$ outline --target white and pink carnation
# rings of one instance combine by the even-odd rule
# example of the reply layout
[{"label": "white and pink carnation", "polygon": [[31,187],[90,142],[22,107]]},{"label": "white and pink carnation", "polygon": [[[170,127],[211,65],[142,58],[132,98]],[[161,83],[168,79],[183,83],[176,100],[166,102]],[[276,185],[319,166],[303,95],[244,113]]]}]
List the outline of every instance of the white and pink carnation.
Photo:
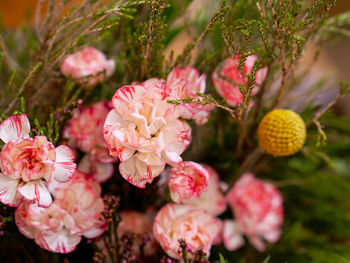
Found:
[{"label": "white and pink carnation", "polygon": [[100,196],[101,192],[101,186],[95,181],[90,176],[80,172],[76,172],[70,182],[60,183],[54,180],[50,181],[49,187],[54,196],[54,201],[50,207],[40,207],[37,203],[24,202],[16,209],[15,216],[15,221],[21,233],[32,239],[41,247],[52,252],[61,253],[68,253],[73,251],[81,240],[82,235],[88,238],[93,238],[97,237],[103,233],[107,226],[106,220],[102,217],[101,213],[104,208],[103,200]]},{"label": "white and pink carnation", "polygon": [[219,180],[219,176],[215,170],[211,167],[207,165],[201,165],[207,172],[209,176],[208,179],[208,185],[207,190],[202,192],[198,197],[193,197],[187,201],[185,203],[190,205],[195,208],[204,210],[211,214],[215,216],[219,215],[225,211],[227,206],[225,197],[222,192],[223,192],[224,184]]},{"label": "white and pink carnation", "polygon": [[70,214],[54,202],[50,207],[46,208],[40,207],[35,203],[24,202],[16,209],[15,216],[15,221],[21,233],[27,237],[34,240],[40,247],[49,251],[59,253],[68,253],[74,251],[76,247],[81,240],[81,235],[76,234],[75,232],[77,228],[75,224],[74,220]]},{"label": "white and pink carnation", "polygon": [[[227,226],[235,236],[238,231],[247,236],[252,244],[260,251],[262,251],[266,248],[263,239],[269,242],[273,243],[277,242],[281,234],[281,227],[283,223],[284,216],[283,207],[283,200],[281,194],[273,184],[255,178],[253,174],[245,173],[236,183],[226,196],[228,202],[235,216],[235,225],[231,222]],[[230,247],[228,238],[225,243],[229,249]]]},{"label": "white and pink carnation", "polygon": [[[255,62],[258,56],[253,55],[246,57],[246,61],[243,67],[243,75],[238,69],[240,59],[238,55],[234,58],[228,58],[221,63],[215,70],[212,76],[212,80],[215,88],[218,93],[226,99],[228,105],[235,107],[240,104],[241,104],[243,100],[243,96],[239,89],[239,85],[247,85],[248,80],[247,75],[251,73]],[[256,84],[252,91],[251,95],[255,95],[258,91],[259,87],[265,79],[267,74],[267,68],[262,68],[256,72]]]},{"label": "white and pink carnation", "polygon": [[89,238],[95,238],[103,233],[107,226],[106,222],[102,217],[102,213],[104,209],[104,204],[101,195],[101,185],[93,179],[90,175],[77,171],[74,175],[71,181],[63,184],[59,183],[54,184],[50,189],[53,193],[55,199],[54,203],[56,204],[69,213],[69,215],[73,218],[76,228],[70,232],[72,233],[82,235]]},{"label": "white and pink carnation", "polygon": [[0,154],[0,165],[2,173],[0,173],[0,202],[10,206],[18,206],[22,199],[30,201],[37,201],[39,206],[46,207],[50,206],[52,202],[52,198],[47,188],[47,183],[53,180],[60,182],[66,182],[70,180],[76,168],[74,161],[74,155],[69,147],[62,145],[56,148],[49,142],[45,136],[37,136],[33,138],[29,138],[30,124],[28,119],[25,114],[12,116],[4,120],[0,125],[0,138],[5,144]]},{"label": "white and pink carnation", "polygon": [[198,198],[203,192],[207,191],[208,186],[209,174],[207,170],[199,164],[191,161],[187,161],[182,163],[181,167],[173,168],[168,171],[170,176],[168,185],[170,191],[170,195],[172,199],[175,203],[183,203],[187,201],[192,198]]},{"label": "white and pink carnation", "polygon": [[115,61],[111,59],[112,60],[107,60],[105,55],[100,51],[92,47],[87,47],[82,50],[75,53],[69,55],[65,58],[61,64],[60,68],[62,73],[66,76],[70,76],[77,82],[84,85],[93,86],[99,82],[101,82],[112,75],[115,69]]},{"label": "white and pink carnation", "polygon": [[179,239],[184,239],[189,249],[196,251],[201,249],[209,256],[211,247],[215,238],[219,232],[221,227],[220,221],[205,211],[196,209],[188,205],[167,204],[157,214],[153,224],[153,231],[156,239],[165,252],[171,257],[176,259],[181,260],[182,256],[179,252]]},{"label": "white and pink carnation", "polygon": [[[172,96],[176,99],[195,98],[199,98],[196,92],[204,93],[206,89],[206,83],[205,81],[206,77],[204,74],[200,75],[198,71],[192,67],[188,66],[184,68],[174,68],[170,73],[167,78],[166,84],[175,87],[172,92]],[[181,117],[188,119],[193,119],[197,125],[201,125],[206,123],[210,115],[210,111],[215,107],[211,105],[205,105],[188,103],[179,105],[182,109]]]},{"label": "white and pink carnation", "polygon": [[178,119],[179,115],[174,105],[167,103],[169,98],[170,90],[167,85],[159,84],[147,86],[126,86],[119,89],[115,94],[112,100],[114,107],[109,113],[104,126],[104,135],[107,142],[111,155],[119,158],[120,161],[119,170],[122,176],[130,183],[140,188],[144,188],[146,183],[151,183],[164,169],[167,163],[173,166],[179,165],[182,161],[180,156],[190,143],[191,139],[191,128],[186,122]]},{"label": "white and pink carnation", "polygon": [[72,147],[86,153],[79,164],[79,170],[93,175],[96,180],[101,183],[104,182],[111,177],[114,171],[114,164],[118,159],[109,155],[108,146],[103,135],[103,126],[109,112],[112,108],[112,104],[107,101],[100,101],[89,107],[83,106],[74,110],[72,118],[68,121],[63,133],[63,137],[68,140],[67,144]]},{"label": "white and pink carnation", "polygon": [[78,149],[83,152],[88,153],[97,148],[108,149],[108,148],[103,136],[103,126],[107,116],[109,112],[113,107],[109,101],[101,101],[96,103],[89,107],[85,106],[82,106],[74,110],[72,117],[67,123],[63,133],[63,137],[68,140],[67,144],[71,147]]}]

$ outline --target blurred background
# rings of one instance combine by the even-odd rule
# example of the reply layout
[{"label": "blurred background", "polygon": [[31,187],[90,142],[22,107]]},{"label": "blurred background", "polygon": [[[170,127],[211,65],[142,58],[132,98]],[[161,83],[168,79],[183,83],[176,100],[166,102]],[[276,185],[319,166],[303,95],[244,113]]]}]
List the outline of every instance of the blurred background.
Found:
[{"label": "blurred background", "polygon": [[[321,57],[313,67],[318,76],[325,74],[330,75],[334,75],[335,79],[340,79],[345,81],[350,80],[350,37],[342,37],[325,47],[322,48]],[[2,23],[5,28],[15,28],[24,23],[30,23],[32,19],[38,1],[42,1],[43,5],[43,9],[45,9],[47,5],[48,0],[0,0],[0,16]],[[184,34],[179,35],[173,42],[169,49],[169,51],[174,48],[175,54],[181,52],[185,46],[187,42],[191,40],[191,36]],[[336,110],[339,115],[350,115],[350,96],[347,96],[338,103]],[[339,0],[331,12],[331,16],[345,12],[350,10],[350,0]],[[191,12],[195,13],[196,12],[203,7],[202,3],[208,0],[194,0],[192,4]],[[70,0],[72,6],[81,3],[83,0]],[[308,53],[306,49],[305,53],[307,57]],[[309,46],[310,49],[315,48]]]}]

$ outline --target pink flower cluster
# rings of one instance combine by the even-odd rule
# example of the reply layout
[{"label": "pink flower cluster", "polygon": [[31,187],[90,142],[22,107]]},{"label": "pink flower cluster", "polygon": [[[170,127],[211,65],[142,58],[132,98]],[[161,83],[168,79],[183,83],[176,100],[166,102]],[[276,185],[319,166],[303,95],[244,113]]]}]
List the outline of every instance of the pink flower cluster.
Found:
[{"label": "pink flower cluster", "polygon": [[[256,179],[252,174],[246,173],[240,178],[228,193],[226,197],[221,193],[228,188],[225,184],[220,182],[218,174],[211,167],[191,162],[184,162],[182,167],[170,169],[166,172],[169,176],[169,190],[173,201],[180,204],[168,204],[159,211],[154,222],[154,233],[157,240],[168,255],[179,260],[182,255],[178,253],[179,247],[177,240],[180,238],[185,239],[190,249],[195,251],[201,248],[208,253],[211,245],[217,245],[223,242],[227,250],[236,250],[244,244],[243,234],[247,236],[252,244],[260,251],[265,249],[263,239],[273,243],[278,241],[281,233],[280,228],[283,222],[283,215],[282,196],[272,184]],[[226,203],[229,204],[235,216],[235,220],[220,220],[214,217],[226,211]],[[206,224],[205,231],[200,227]]]},{"label": "pink flower cluster", "polygon": [[79,170],[92,175],[100,183],[104,182],[111,177],[114,171],[114,164],[118,159],[109,155],[108,147],[103,135],[103,126],[107,116],[112,107],[111,103],[107,101],[102,101],[96,103],[89,107],[82,106],[74,110],[72,118],[68,121],[63,133],[63,137],[68,140],[67,143],[70,147],[77,149],[85,153],[79,164],[78,168]]},{"label": "pink flower cluster", "polygon": [[0,166],[2,173],[0,173],[0,201],[5,204],[16,207],[15,216],[16,223],[20,231],[26,236],[35,240],[37,244],[43,248],[53,252],[66,253],[73,251],[83,235],[89,238],[97,237],[105,230],[106,224],[101,217],[101,213],[104,208],[103,200],[100,196],[101,192],[100,185],[89,176],[75,171],[74,155],[69,147],[62,145],[56,148],[43,136],[29,137],[30,127],[29,121],[25,113],[7,118],[0,124],[0,137],[5,143],[0,155]]},{"label": "pink flower cluster", "polygon": [[194,162],[183,162],[182,166],[178,168],[173,168],[168,171],[169,175],[169,188],[171,196],[174,202],[182,204],[168,204],[159,211],[154,221],[153,229],[155,237],[161,246],[168,255],[177,259],[183,258],[179,252],[179,239],[185,239],[187,245],[190,250],[194,252],[201,249],[209,256],[210,248],[216,241],[221,232],[222,224],[218,218],[214,217],[226,210],[226,200],[220,190],[221,186],[217,173],[211,167],[202,165]]},{"label": "pink flower cluster", "polygon": [[100,185],[96,182],[88,175],[80,172],[76,172],[71,181],[67,183],[62,184],[54,182],[50,187],[55,198],[53,204],[47,208],[40,207],[35,203],[26,202],[21,204],[16,211],[15,216],[16,223],[21,233],[29,238],[34,239],[39,246],[50,251],[60,253],[68,253],[74,250],[77,245],[81,240],[81,235],[90,238],[94,238],[100,235],[105,230],[107,225],[101,214],[104,208],[104,204],[102,198],[100,197],[101,191]]},{"label": "pink flower cluster", "polygon": [[281,234],[280,228],[283,223],[284,213],[283,215],[282,197],[278,190],[270,183],[259,180],[249,173],[244,173],[227,195],[227,201],[235,215],[235,221],[230,220],[224,221],[223,232],[223,238],[226,248],[230,250],[235,250],[244,244],[244,239],[239,235],[243,234],[247,236],[252,244],[260,251],[266,249],[262,239],[264,239],[272,243],[277,242]]},{"label": "pink flower cluster", "polygon": [[52,198],[47,188],[47,183],[53,180],[60,182],[65,182],[70,180],[76,168],[74,161],[74,155],[69,147],[62,145],[56,148],[43,136],[29,137],[30,125],[28,118],[24,113],[20,115],[14,116],[5,119],[0,126],[0,138],[5,144],[0,154],[0,166],[2,173],[0,173],[0,201],[5,204],[11,206],[16,207],[20,204],[22,200],[29,201],[36,201],[40,207],[49,207],[52,202]]},{"label": "pink flower cluster", "polygon": [[[236,59],[228,58],[221,63],[215,70],[212,75],[212,80],[216,90],[219,94],[224,97],[229,105],[235,107],[240,104],[241,104],[243,100],[243,96],[240,90],[239,85],[243,85],[245,89],[248,81],[247,75],[251,73],[255,62],[257,58],[255,55],[247,56],[245,63],[243,67],[243,72],[239,71],[238,67],[240,59],[238,55],[234,58]],[[266,77],[267,73],[267,68],[264,68],[257,71],[255,76],[256,80],[256,84],[252,91],[251,95],[255,95],[258,91],[259,86],[262,84]]]},{"label": "pink flower cluster", "polygon": [[[201,100],[199,93],[204,93],[206,88],[205,76],[192,67],[172,69],[166,80],[152,78],[138,85],[124,86],[117,90],[112,99],[112,103],[105,101],[98,102],[89,107],[85,106],[75,109],[64,130],[63,137],[69,146],[84,154],[77,170],[72,150],[67,146],[54,147],[45,136],[29,137],[30,129],[29,120],[25,114],[9,117],[0,124],[0,138],[5,144],[0,153],[0,202],[17,208],[15,214],[15,221],[21,233],[34,240],[40,247],[53,252],[68,253],[74,250],[83,237],[96,238],[105,231],[107,224],[102,215],[104,208],[100,183],[106,181],[114,172],[114,163],[120,159],[119,170],[122,177],[134,186],[144,188],[163,172],[167,164],[172,167],[165,170],[163,177],[167,183],[171,198],[175,204],[167,204],[159,210],[155,217],[129,210],[120,212],[122,218],[116,234],[120,236],[129,231],[141,235],[148,234],[152,241],[146,245],[147,253],[153,253],[156,240],[170,257],[180,260],[179,240],[184,238],[190,252],[202,249],[209,257],[211,246],[223,242],[228,250],[235,250],[244,244],[243,234],[260,251],[265,249],[264,240],[274,243],[280,238],[283,221],[282,196],[272,184],[257,179],[250,173],[243,174],[225,197],[227,186],[221,182],[218,173],[209,166],[189,161],[183,161],[181,156],[191,141],[191,128],[185,119],[192,119],[199,125],[206,123],[214,106],[198,104],[172,104],[167,101],[191,98]],[[62,73],[83,85],[82,78],[87,77],[87,85],[93,86],[114,72],[115,64],[94,48],[90,47],[66,57],[61,66]],[[230,106],[236,106],[242,103],[243,96],[238,86],[247,84],[247,76],[251,72],[257,56],[248,56],[241,73],[238,69],[239,57],[226,59],[213,73],[213,82],[217,92],[225,98]],[[256,85],[252,92],[253,96],[266,77],[267,69],[261,69],[256,74]],[[216,218],[226,210],[228,203],[236,219],[223,221]],[[142,243],[135,243],[131,250],[137,254]]]},{"label": "pink flower cluster", "polygon": [[92,47],[87,47],[73,54],[68,55],[61,64],[61,71],[66,77],[71,76],[73,80],[80,84],[89,86],[93,86],[102,81],[107,77],[111,76],[115,69],[115,64],[114,60],[107,60],[104,54],[98,50]]}]

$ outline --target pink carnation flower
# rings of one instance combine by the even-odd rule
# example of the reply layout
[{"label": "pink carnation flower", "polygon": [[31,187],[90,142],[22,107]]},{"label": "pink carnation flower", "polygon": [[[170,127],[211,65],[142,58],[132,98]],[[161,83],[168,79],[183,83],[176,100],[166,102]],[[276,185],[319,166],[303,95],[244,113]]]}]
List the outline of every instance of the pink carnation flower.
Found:
[{"label": "pink carnation flower", "polygon": [[107,116],[112,107],[111,103],[107,101],[102,101],[96,103],[89,107],[82,106],[74,110],[72,118],[68,121],[66,126],[64,130],[63,137],[68,140],[67,144],[72,147],[78,149],[83,152],[87,153],[91,152],[94,148],[108,148],[103,136],[103,126]]},{"label": "pink carnation flower", "polygon": [[[248,81],[247,76],[252,70],[255,62],[257,58],[255,55],[252,55],[247,57],[243,70],[244,75],[238,70],[239,58],[237,55],[235,59],[229,58],[225,60],[217,67],[213,73],[212,78],[213,83],[217,92],[226,99],[228,105],[235,107],[240,104],[243,100],[243,96],[237,84],[241,84],[245,85]],[[252,91],[252,95],[256,95],[258,88],[266,78],[267,68],[263,68],[256,72],[256,85]]]},{"label": "pink carnation flower", "polygon": [[62,145],[56,148],[43,136],[37,136],[33,138],[29,138],[30,124],[26,114],[9,117],[0,124],[0,138],[5,144],[0,154],[0,165],[2,172],[0,175],[0,201],[5,204],[12,206],[18,206],[22,198],[32,201],[36,200],[39,206],[46,207],[50,206],[52,202],[52,198],[45,184],[53,179],[59,182],[65,182],[70,180],[76,168],[74,161],[74,155],[69,147]]},{"label": "pink carnation flower", "polygon": [[83,106],[73,111],[73,117],[68,122],[65,128],[63,135],[64,138],[68,139],[67,145],[89,154],[84,156],[79,164],[79,170],[93,175],[98,182],[104,182],[111,177],[114,171],[113,163],[117,162],[117,158],[110,156],[109,153],[107,144],[103,136],[103,126],[107,116],[112,107],[111,103],[107,101],[102,101],[96,103],[89,107],[85,107]]},{"label": "pink carnation flower", "polygon": [[89,176],[80,172],[76,172],[70,182],[64,183],[58,183],[55,181],[51,181],[49,186],[55,198],[53,204],[47,208],[43,208],[34,203],[24,202],[17,209],[15,213],[15,220],[20,232],[29,238],[34,239],[37,244],[41,247],[52,252],[61,253],[68,253],[74,250],[80,241],[82,235],[88,238],[94,238],[102,234],[107,226],[105,219],[103,219],[101,213],[104,208],[103,200],[100,196],[101,192],[101,186]]},{"label": "pink carnation flower", "polygon": [[74,233],[76,228],[74,220],[68,212],[63,209],[58,205],[54,203],[48,208],[39,207],[37,204],[33,203],[24,202],[16,209],[15,216],[15,221],[21,233],[27,237],[34,240],[42,248],[52,252],[61,253],[68,253],[74,250],[81,240],[81,236]]},{"label": "pink carnation flower", "polygon": [[192,198],[192,197],[197,198],[206,191],[207,191],[208,185],[209,174],[207,170],[199,164],[194,162],[188,161],[182,163],[181,167],[169,169],[170,176],[169,183],[170,194],[172,199],[175,203],[180,203],[185,202]]},{"label": "pink carnation flower", "polygon": [[[178,86],[172,93],[173,97],[177,99],[194,98],[198,98],[197,92],[204,93],[206,88],[205,76],[204,74],[200,76],[198,71],[194,68],[189,66],[184,68],[176,68],[172,70],[168,76],[166,81],[167,85],[172,86]],[[188,103],[177,106],[182,108],[182,112],[181,117],[188,119],[194,119],[197,125],[201,125],[207,122],[211,110],[215,107],[211,105],[207,105],[193,104]]]},{"label": "pink carnation flower", "polygon": [[179,247],[178,239],[185,239],[188,247],[193,251],[199,250],[201,248],[209,257],[210,250],[215,237],[216,237],[220,230],[220,221],[205,211],[195,209],[188,205],[166,204],[158,213],[154,220],[153,231],[156,239],[160,244],[163,249],[170,257],[181,260],[182,256],[178,253]]},{"label": "pink carnation flower", "polygon": [[[227,195],[227,201],[231,207],[235,215],[236,221],[235,228],[240,230],[243,234],[248,236],[251,243],[260,251],[264,250],[265,246],[262,239],[264,239],[272,243],[277,242],[281,234],[280,228],[283,223],[283,217],[284,217],[282,204],[283,200],[279,191],[270,183],[259,180],[249,173],[244,173]],[[229,240],[224,240],[225,244],[229,244]],[[226,227],[233,228],[232,223]],[[234,232],[235,230],[230,231]]]},{"label": "pink carnation flower", "polygon": [[219,180],[219,176],[215,170],[211,167],[206,165],[201,166],[207,171],[209,176],[208,179],[208,185],[207,190],[202,192],[198,197],[193,197],[187,201],[185,203],[190,205],[195,208],[204,210],[211,214],[215,216],[219,215],[226,210],[226,199],[222,192],[223,184]]},{"label": "pink carnation flower", "polygon": [[[104,54],[98,50],[92,47],[87,47],[82,50],[72,54],[68,55],[63,61],[61,65],[61,72],[66,76],[71,75],[73,79],[82,84],[87,84],[88,86],[92,86],[102,81],[107,77],[111,76],[115,69],[115,64],[114,60],[107,60]],[[85,76],[89,78],[85,82],[84,80]]]},{"label": "pink carnation flower", "polygon": [[169,86],[158,84],[149,87],[141,86],[126,86],[119,89],[115,94],[112,100],[114,107],[109,113],[104,126],[104,133],[111,155],[119,157],[120,161],[119,169],[122,176],[129,182],[137,187],[144,188],[146,183],[151,183],[164,169],[166,163],[174,166],[179,164],[182,160],[180,156],[189,144],[191,139],[191,128],[186,122],[178,119],[178,114],[174,106],[166,102],[170,92]]},{"label": "pink carnation flower", "polygon": [[103,199],[101,197],[101,186],[90,175],[77,171],[74,175],[71,181],[63,184],[61,183],[57,183],[50,185],[50,190],[52,191],[55,198],[55,203],[70,214],[75,223],[76,229],[71,233],[82,235],[89,238],[94,238],[102,234],[106,228],[106,223],[101,214],[104,209]]}]

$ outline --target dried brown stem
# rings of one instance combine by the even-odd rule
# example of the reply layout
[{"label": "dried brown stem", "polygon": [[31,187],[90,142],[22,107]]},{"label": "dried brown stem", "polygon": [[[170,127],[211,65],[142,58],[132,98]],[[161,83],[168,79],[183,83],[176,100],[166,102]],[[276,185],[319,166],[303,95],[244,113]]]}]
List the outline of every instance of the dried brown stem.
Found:
[{"label": "dried brown stem", "polygon": [[247,156],[243,162],[240,168],[240,174],[241,174],[250,170],[254,165],[260,158],[264,153],[264,152],[258,145],[251,153],[247,155]]},{"label": "dried brown stem", "polygon": [[271,181],[276,187],[280,188],[284,187],[291,186],[303,185],[307,183],[311,183],[311,182],[313,178],[311,177],[306,177],[308,178],[293,179],[289,179],[278,181]]},{"label": "dried brown stem", "polygon": [[2,50],[6,63],[10,70],[13,71],[17,69],[18,70],[22,71],[22,70],[16,62],[14,61],[10,55],[4,40],[0,33],[0,46]]},{"label": "dried brown stem", "polygon": [[14,106],[20,97],[24,90],[27,84],[33,77],[37,71],[40,66],[41,68],[42,63],[38,63],[37,65],[33,67],[31,71],[23,82],[17,93],[15,95],[13,99],[9,104],[8,108],[4,111],[6,113],[4,114],[8,114],[12,111]]},{"label": "dried brown stem", "polygon": [[[186,53],[182,59],[182,61],[186,61],[195,47],[201,42],[204,37],[209,31],[212,27],[217,21],[220,17],[223,17],[226,12],[227,11],[221,11],[221,12],[215,15],[207,25],[204,30],[194,42],[191,48],[187,50],[186,49]],[[176,64],[175,66],[177,66]]]},{"label": "dried brown stem", "polygon": [[[253,123],[255,123],[256,122],[262,107],[262,103],[263,97],[265,93],[266,89],[267,78],[266,77],[260,87],[260,89],[257,95],[256,106],[255,105],[254,119]],[[267,68],[268,68],[267,75],[269,75],[270,69],[270,65],[268,65]]]},{"label": "dried brown stem", "polygon": [[341,99],[347,94],[344,93],[340,93],[337,97],[337,98],[332,101],[331,102],[327,104],[327,106],[317,113],[312,120],[308,122],[306,126],[309,128],[312,124],[315,124],[317,127],[318,120],[321,116],[331,108]]},{"label": "dried brown stem", "polygon": [[268,0],[271,9],[273,21],[275,29],[275,39],[276,43],[280,50],[280,53],[282,61],[282,77],[280,86],[278,92],[278,94],[272,107],[272,109],[275,109],[278,105],[279,102],[281,98],[282,97],[286,82],[287,74],[287,65],[286,61],[284,48],[281,42],[281,33],[276,18],[276,14],[273,5],[272,0]]}]

